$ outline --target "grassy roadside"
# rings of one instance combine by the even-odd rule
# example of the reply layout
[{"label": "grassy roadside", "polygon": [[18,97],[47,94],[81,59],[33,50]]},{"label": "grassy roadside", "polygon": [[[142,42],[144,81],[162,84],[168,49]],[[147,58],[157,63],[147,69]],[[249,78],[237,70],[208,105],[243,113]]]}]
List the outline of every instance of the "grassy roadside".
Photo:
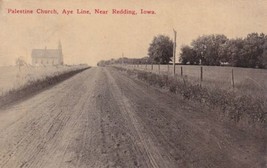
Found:
[{"label": "grassy roadside", "polygon": [[9,90],[5,95],[1,96],[0,97],[0,108],[11,103],[13,103],[20,100],[28,98],[28,97],[37,93],[41,90],[48,87],[52,86],[69,78],[73,76],[78,73],[90,68],[91,67],[87,67],[85,68],[77,69],[69,71],[59,74],[52,76],[48,76],[44,78],[33,81],[28,82],[27,84],[15,89]]},{"label": "grassy roadside", "polygon": [[137,77],[139,79],[144,81],[150,85],[155,86],[161,88],[165,88],[169,90],[169,92],[183,96],[183,98],[188,100],[197,101],[206,105],[212,108],[219,108],[223,116],[227,117],[227,118],[236,123],[245,123],[245,125],[249,127],[253,126],[266,127],[267,121],[267,109],[266,98],[259,96],[245,94],[241,94],[234,90],[226,90],[219,88],[212,88],[204,87],[198,84],[193,83],[184,78],[175,79],[174,77],[162,74],[157,74],[149,72],[138,70],[129,70],[119,67],[114,67],[118,70],[126,72],[128,75]]}]

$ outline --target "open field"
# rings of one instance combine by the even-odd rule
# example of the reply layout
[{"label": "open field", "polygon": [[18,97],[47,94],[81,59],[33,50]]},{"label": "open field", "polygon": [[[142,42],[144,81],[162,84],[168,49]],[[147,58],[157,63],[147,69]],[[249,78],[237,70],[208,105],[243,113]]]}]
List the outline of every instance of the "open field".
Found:
[{"label": "open field", "polygon": [[[202,85],[213,87],[217,87],[225,89],[233,89],[232,74],[232,70],[233,68],[234,80],[234,87],[238,90],[243,91],[249,94],[267,95],[267,70],[265,69],[238,68],[234,67],[212,66],[203,66],[203,78]],[[183,77],[189,80],[194,83],[200,83],[200,66],[184,65],[176,65],[176,75],[179,79],[181,76],[181,66],[183,70]],[[156,73],[168,74],[173,75],[173,66],[169,64],[169,72],[168,69],[168,65],[159,65],[153,65],[153,70],[151,65],[129,65],[123,64],[125,65],[115,65],[117,66],[121,66],[125,68],[134,69],[138,69]]]},{"label": "open field", "polygon": [[205,107],[198,103],[184,100],[181,96],[164,92],[154,87],[150,87],[145,83],[115,69],[110,67],[88,69],[66,80],[27,99],[0,109],[0,167],[6,168],[13,167],[49,167],[54,168],[63,167],[85,168],[92,167],[108,167],[171,168],[184,167],[197,168],[201,167],[238,168],[266,167],[266,132],[257,132],[257,130],[241,129],[230,123],[220,121],[216,110]]},{"label": "open field", "polygon": [[41,80],[46,78],[55,76],[72,71],[84,68],[87,66],[74,65],[76,66],[50,66],[44,67],[22,66],[19,70],[19,66],[4,66],[0,67],[0,96],[2,96],[12,90],[15,90],[29,84],[38,80]]}]

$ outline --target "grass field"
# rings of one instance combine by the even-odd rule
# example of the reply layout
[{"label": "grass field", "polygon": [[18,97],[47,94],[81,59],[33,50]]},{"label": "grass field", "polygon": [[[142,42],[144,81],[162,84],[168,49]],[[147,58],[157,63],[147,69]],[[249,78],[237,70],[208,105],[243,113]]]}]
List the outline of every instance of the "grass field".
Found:
[{"label": "grass field", "polygon": [[[217,87],[225,89],[233,89],[232,73],[232,69],[234,76],[234,86],[236,90],[245,91],[246,93],[253,94],[267,95],[267,70],[263,69],[239,68],[234,67],[212,66],[203,66],[203,80],[201,83],[200,76],[200,70],[201,66],[181,65],[176,65],[176,74],[177,78],[181,78],[181,66],[182,68],[184,78],[194,83],[200,83],[205,86],[213,87]],[[172,75],[173,73],[173,66],[171,65],[164,65],[153,65],[153,70],[151,65],[117,65],[125,67],[129,69],[136,69],[148,71],[155,73],[167,74]]]},{"label": "grass field", "polygon": [[44,67],[22,66],[19,70],[19,67],[15,66],[4,66],[0,67],[0,96],[2,96],[8,93],[9,91],[14,90],[33,82],[39,80],[45,79],[46,77],[50,77],[62,74],[71,71],[83,68],[85,66],[76,65],[78,66],[52,66]]}]

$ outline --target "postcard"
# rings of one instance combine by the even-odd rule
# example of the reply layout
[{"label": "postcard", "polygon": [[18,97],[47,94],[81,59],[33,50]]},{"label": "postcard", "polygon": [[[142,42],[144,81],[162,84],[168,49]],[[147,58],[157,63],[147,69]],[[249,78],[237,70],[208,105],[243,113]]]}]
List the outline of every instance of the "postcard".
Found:
[{"label": "postcard", "polygon": [[200,0],[66,0],[62,1],[46,0],[0,0],[0,167],[7,168],[64,168],[68,167],[79,168],[178,168],[198,168],[202,167],[225,168],[238,168],[267,167],[267,46],[267,0],[261,0]]}]

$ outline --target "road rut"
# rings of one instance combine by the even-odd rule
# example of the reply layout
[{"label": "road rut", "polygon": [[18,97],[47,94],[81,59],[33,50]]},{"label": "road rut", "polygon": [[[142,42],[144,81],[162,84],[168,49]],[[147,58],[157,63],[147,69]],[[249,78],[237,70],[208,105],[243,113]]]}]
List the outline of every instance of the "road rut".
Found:
[{"label": "road rut", "polygon": [[26,100],[0,110],[0,167],[34,167],[46,167],[50,168],[63,167],[97,167],[152,167],[156,168],[199,167],[263,167],[265,163],[264,157],[266,153],[264,137],[255,137],[239,130],[222,125],[205,112],[206,108],[188,102],[178,97],[148,86],[143,82],[130,78],[124,74],[112,68],[104,68],[98,67],[86,70],[61,83]]}]

